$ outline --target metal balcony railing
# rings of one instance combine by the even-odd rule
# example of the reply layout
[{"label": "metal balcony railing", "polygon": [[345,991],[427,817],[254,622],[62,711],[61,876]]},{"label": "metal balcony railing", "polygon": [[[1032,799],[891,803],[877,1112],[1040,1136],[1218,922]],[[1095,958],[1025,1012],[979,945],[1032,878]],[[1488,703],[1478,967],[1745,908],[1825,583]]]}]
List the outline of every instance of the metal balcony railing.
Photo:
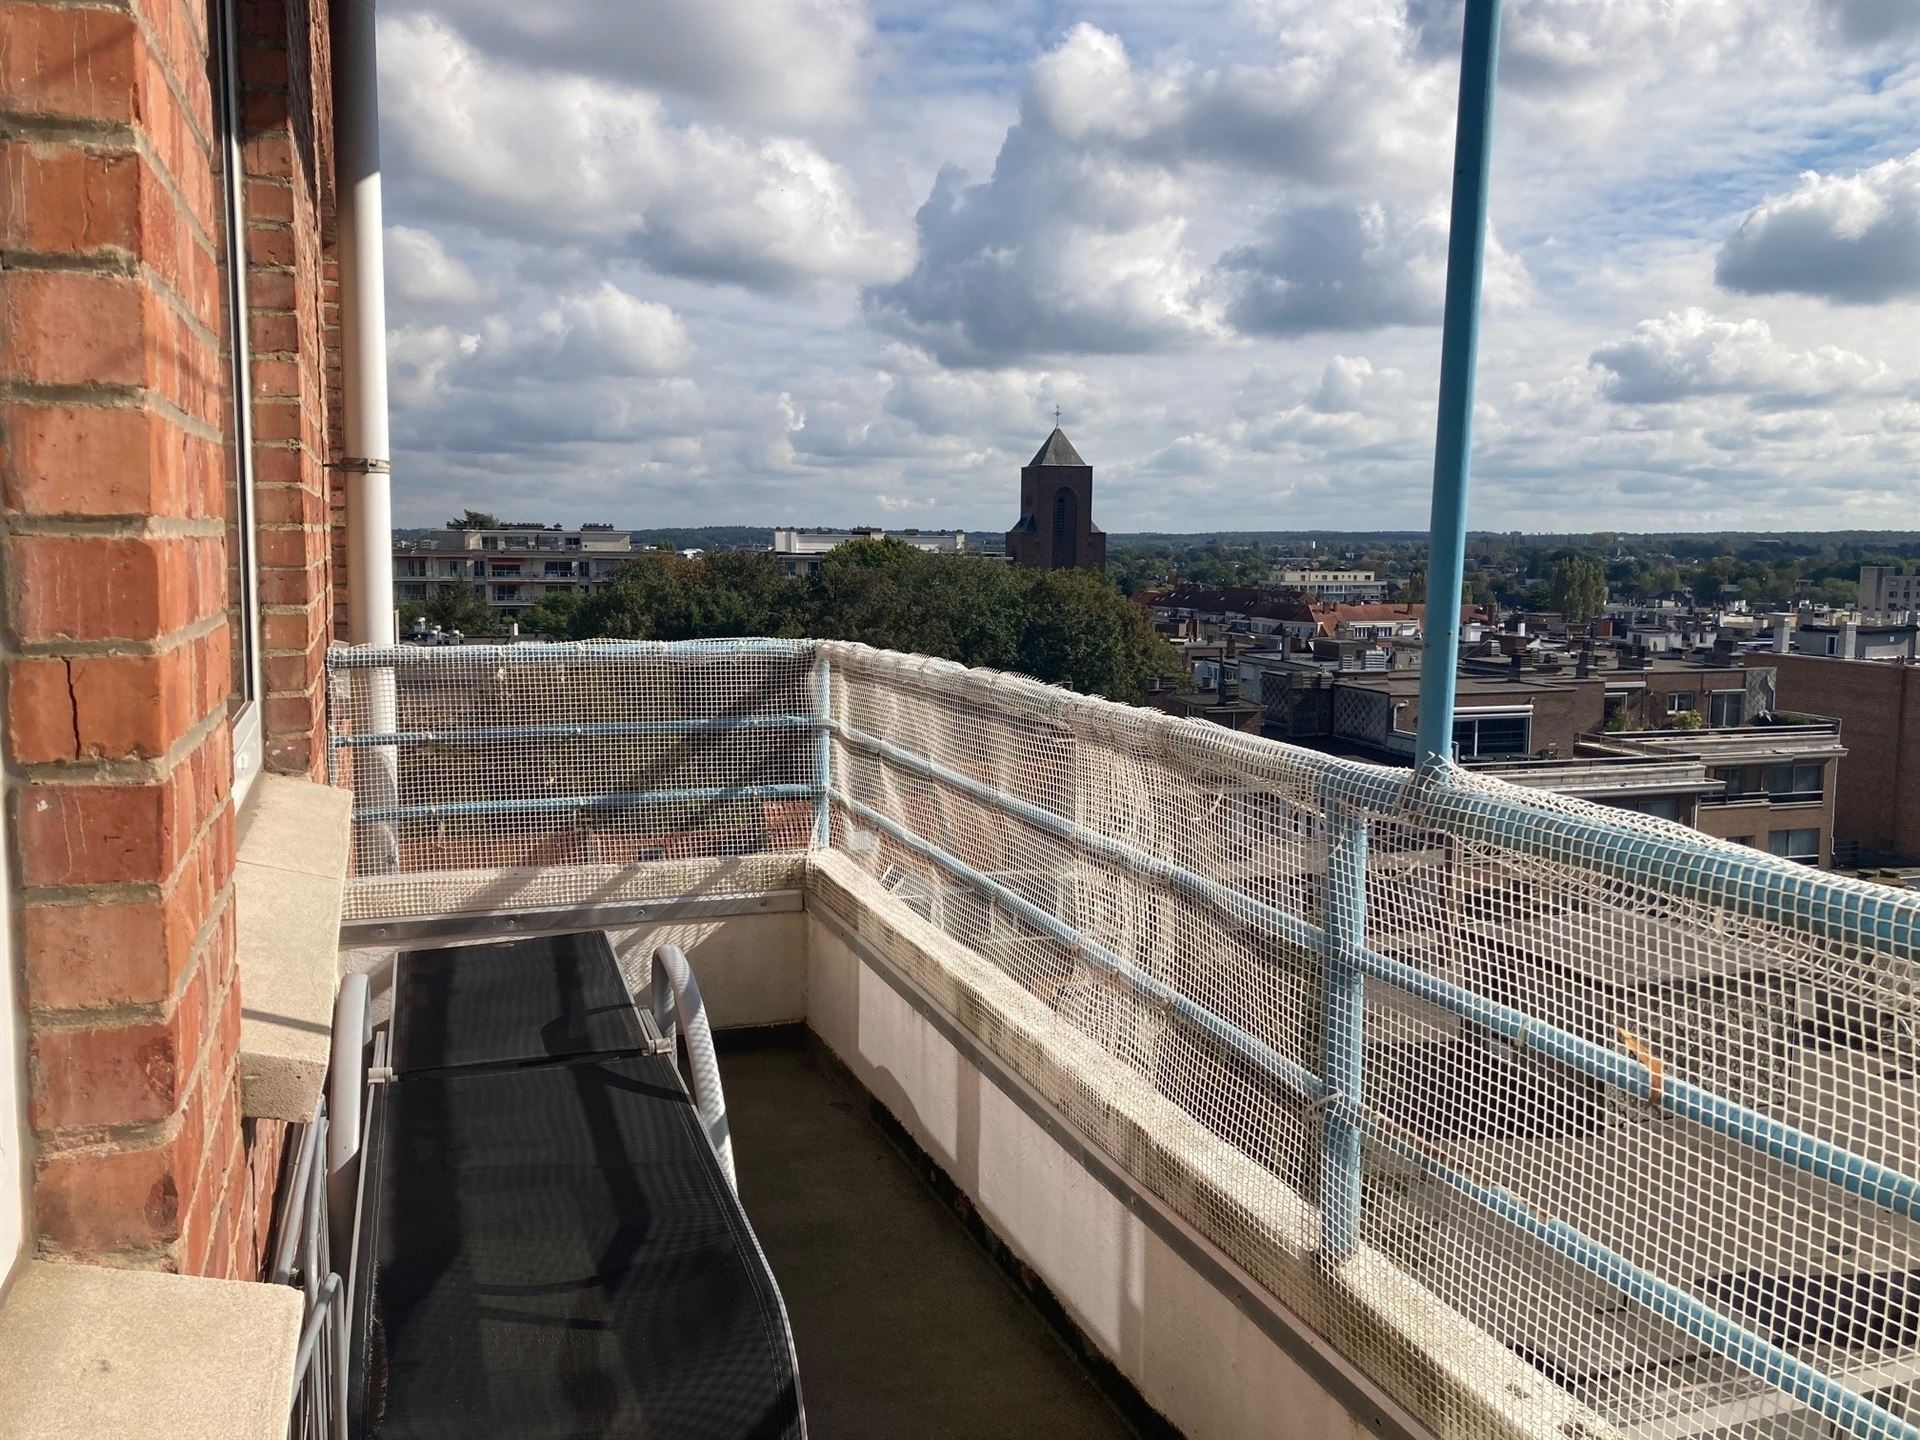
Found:
[{"label": "metal balcony railing", "polygon": [[1097,1137],[1117,1089],[1175,1116],[1190,1145],[1113,1158],[1288,1302],[1274,1253],[1305,1253],[1352,1308],[1366,1267],[1383,1259],[1606,1420],[1642,1435],[1768,1435],[1798,1414],[1848,1436],[1919,1439],[1920,1053],[1914,1022],[1920,896],[1821,873],[1672,825],[1443,766],[1414,772],[1363,765],[1014,678],[834,642],[738,641],[335,651],[331,657],[331,766],[356,792],[356,863],[348,917],[635,894],[663,869],[719,886],[750,866],[834,851],[1006,977],[1084,1059],[1080,1073],[1031,1072],[1065,1117]]}]

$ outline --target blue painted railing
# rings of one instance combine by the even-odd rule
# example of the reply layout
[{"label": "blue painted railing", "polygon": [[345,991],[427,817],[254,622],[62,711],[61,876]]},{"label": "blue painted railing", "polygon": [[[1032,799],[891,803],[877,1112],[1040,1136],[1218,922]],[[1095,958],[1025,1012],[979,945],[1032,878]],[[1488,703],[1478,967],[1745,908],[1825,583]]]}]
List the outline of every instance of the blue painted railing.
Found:
[{"label": "blue painted railing", "polygon": [[[1359,1243],[1363,1136],[1407,1158],[1488,1213],[1534,1238],[1747,1372],[1796,1399],[1860,1440],[1920,1440],[1920,1430],[1698,1299],[1510,1193],[1458,1170],[1363,1105],[1364,981],[1377,979],[1597,1080],[1903,1216],[1916,1217],[1920,1181],[1671,1075],[1656,1081],[1649,1065],[1368,948],[1365,942],[1367,823],[1341,796],[1348,789],[1380,804],[1379,772],[1326,782],[1328,833],[1321,927],[1249,899],[1224,904],[1219,883],[1150,857],[1059,816],[850,727],[834,727],[848,746],[985,803],[1188,898],[1200,900],[1324,957],[1324,1075],[1317,1075],[1145,973],[975,867],[839,789],[832,802],[1021,918],[1125,985],[1219,1041],[1300,1098],[1322,1108],[1321,1250],[1335,1262]],[[1409,777],[1398,787],[1408,803],[1419,797],[1423,822],[1456,809],[1485,821],[1488,806],[1525,803],[1449,794],[1455,772],[1442,768]],[[1775,886],[1757,878],[1737,887],[1743,910],[1779,916]],[[1677,866],[1683,894],[1720,873],[1715,866],[1701,863]],[[1849,896],[1826,919],[1867,918],[1867,897]],[[1688,846],[1642,834],[1635,860]],[[1517,823],[1495,830],[1519,839],[1527,828]],[[1634,865],[1631,874],[1642,883],[1659,873]],[[1883,924],[1868,933],[1912,931]],[[1703,863],[1713,856],[1665,856]],[[1601,835],[1601,852],[1619,858]]]}]

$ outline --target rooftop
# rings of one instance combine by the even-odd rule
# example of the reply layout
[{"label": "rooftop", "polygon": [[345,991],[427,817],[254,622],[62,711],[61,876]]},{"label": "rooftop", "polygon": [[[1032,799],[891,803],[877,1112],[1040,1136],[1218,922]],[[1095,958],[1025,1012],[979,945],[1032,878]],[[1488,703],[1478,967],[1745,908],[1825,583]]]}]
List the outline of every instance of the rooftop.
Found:
[{"label": "rooftop", "polygon": [[1033,457],[1027,468],[1044,467],[1085,467],[1086,463],[1077,452],[1062,430],[1056,426]]}]

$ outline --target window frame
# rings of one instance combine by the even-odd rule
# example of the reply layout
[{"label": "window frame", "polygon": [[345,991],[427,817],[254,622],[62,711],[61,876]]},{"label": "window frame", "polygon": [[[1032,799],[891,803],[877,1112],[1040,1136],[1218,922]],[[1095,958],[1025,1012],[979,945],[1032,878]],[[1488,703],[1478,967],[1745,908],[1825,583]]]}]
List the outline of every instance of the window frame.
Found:
[{"label": "window frame", "polygon": [[[1532,754],[1532,706],[1523,707],[1481,707],[1470,709],[1456,709],[1453,716],[1451,742],[1457,760],[1523,758]],[[1518,721],[1522,727],[1522,743],[1519,749],[1488,750],[1481,745],[1482,722],[1500,723]],[[1464,727],[1472,737],[1471,749],[1462,744],[1461,732]]]},{"label": "window frame", "polygon": [[[1765,775],[1766,794],[1775,803],[1808,803],[1824,799],[1824,763],[1815,761],[1792,761],[1768,765]],[[1813,784],[1801,783],[1810,776]]]},{"label": "window frame", "polygon": [[220,180],[223,249],[222,286],[228,317],[228,378],[232,394],[233,533],[237,550],[237,642],[240,652],[240,686],[232,716],[232,802],[236,808],[243,803],[262,767],[264,692],[263,640],[260,598],[248,322],[245,186],[241,138],[242,96],[238,69],[236,0],[214,0],[209,17],[217,59],[213,100],[222,164]]},{"label": "window frame", "polygon": [[[1820,857],[1820,831],[1818,826],[1769,830],[1767,851],[1778,858],[1783,858],[1803,864],[1818,864]],[[1795,836],[1812,836],[1812,847],[1810,851],[1796,852],[1793,848]],[[1776,845],[1776,837],[1780,837],[1780,843]]]}]

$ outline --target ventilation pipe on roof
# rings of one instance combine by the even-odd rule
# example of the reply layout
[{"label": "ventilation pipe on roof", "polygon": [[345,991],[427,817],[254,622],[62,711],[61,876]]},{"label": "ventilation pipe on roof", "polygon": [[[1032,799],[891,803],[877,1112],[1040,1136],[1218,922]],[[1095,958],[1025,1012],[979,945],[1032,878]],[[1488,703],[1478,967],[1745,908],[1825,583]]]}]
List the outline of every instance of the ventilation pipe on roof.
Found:
[{"label": "ventilation pipe on roof", "polygon": [[346,474],[349,639],[356,644],[392,645],[396,640],[392,576],[390,454],[386,360],[383,232],[374,0],[335,0],[332,16],[334,30],[336,158],[345,448],[338,465]]}]

